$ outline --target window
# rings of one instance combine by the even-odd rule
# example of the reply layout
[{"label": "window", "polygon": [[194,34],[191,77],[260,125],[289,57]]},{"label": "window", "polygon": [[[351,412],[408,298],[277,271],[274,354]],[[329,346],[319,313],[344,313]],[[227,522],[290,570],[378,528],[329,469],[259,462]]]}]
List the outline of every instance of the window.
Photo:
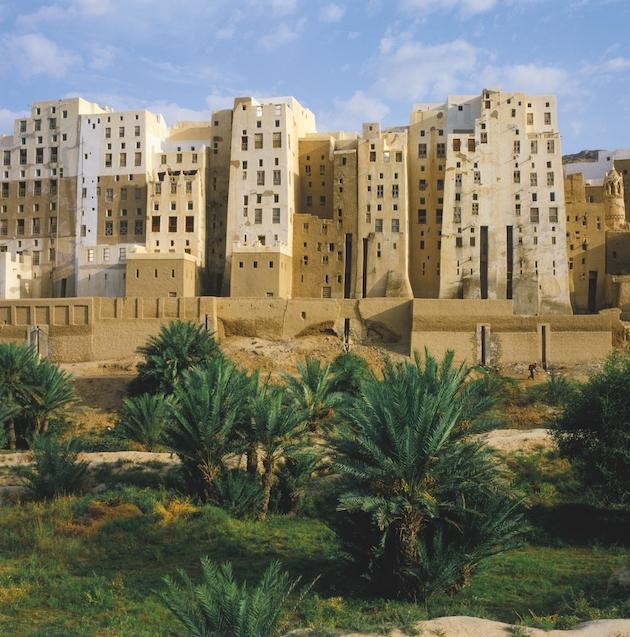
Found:
[{"label": "window", "polygon": [[513,174],[513,179],[515,184],[520,184],[520,171],[516,170]]},{"label": "window", "polygon": [[194,216],[186,216],[185,219],[185,231],[189,233],[194,231]]},{"label": "window", "polygon": [[113,234],[113,222],[111,221],[105,221],[105,236],[112,236]]},{"label": "window", "polygon": [[547,125],[551,125],[551,112],[545,112],[544,115],[544,124]]},{"label": "window", "polygon": [[382,233],[383,229],[383,219],[381,218],[376,218],[375,221],[375,232],[380,233]]},{"label": "window", "polygon": [[474,215],[478,215],[479,213],[479,203],[477,202],[473,202],[472,204],[471,213]]},{"label": "window", "polygon": [[261,208],[255,208],[255,212],[254,223],[257,224],[262,224],[263,216],[263,212]]},{"label": "window", "polygon": [[87,262],[89,263],[93,263],[95,259],[95,251],[93,248],[89,248],[87,251]]},{"label": "window", "polygon": [[277,224],[281,223],[280,222],[280,208],[273,208],[272,211],[272,223]]},{"label": "window", "polygon": [[397,218],[393,218],[391,222],[391,229],[392,233],[399,233],[400,231],[400,220]]},{"label": "window", "polygon": [[7,236],[8,234],[8,221],[7,219],[3,219],[1,220],[0,221],[0,236]]},{"label": "window", "polygon": [[425,143],[420,143],[418,146],[418,158],[421,159],[426,159],[427,157],[427,144]]},{"label": "window", "polygon": [[557,223],[558,221],[558,207],[550,207],[549,210],[549,221],[552,223]]},{"label": "window", "polygon": [[122,261],[126,261],[126,248],[122,247],[120,248],[119,249],[119,260]]},{"label": "window", "polygon": [[461,139],[457,138],[454,138],[453,141],[453,151],[455,151],[457,152],[461,150]]},{"label": "window", "polygon": [[152,223],[151,230],[156,233],[160,232],[161,218],[161,217],[157,215],[153,215],[155,216],[152,216]]},{"label": "window", "polygon": [[119,137],[124,137],[125,135],[125,128],[126,127],[122,126],[120,127],[119,128]]},{"label": "window", "polygon": [[168,221],[168,232],[171,233],[176,233],[177,231],[177,216],[169,216]]},{"label": "window", "polygon": [[555,141],[553,140],[547,140],[547,153],[552,154],[555,152]]},{"label": "window", "polygon": [[527,125],[533,125],[534,123],[534,117],[533,113],[529,112],[526,114]]},{"label": "window", "polygon": [[530,221],[534,223],[538,223],[539,221],[539,209],[537,208],[534,207],[530,208]]},{"label": "window", "polygon": [[142,153],[140,152],[135,152],[134,157],[134,164],[137,168],[138,167],[142,165]]},{"label": "window", "polygon": [[112,165],[112,154],[110,153],[106,153],[105,156],[105,166],[107,167],[111,167]]},{"label": "window", "polygon": [[437,143],[437,158],[445,158],[446,156],[446,144],[444,143]]},{"label": "window", "polygon": [[263,170],[261,171],[257,171],[257,185],[264,185],[265,183],[265,171]]},{"label": "window", "polygon": [[263,134],[261,133],[255,133],[254,136],[254,148],[257,149],[263,149]]},{"label": "window", "polygon": [[55,234],[57,230],[57,218],[58,217],[54,216],[49,218],[49,230],[51,234]]},{"label": "window", "polygon": [[134,222],[134,234],[137,235],[142,235],[144,229],[143,224],[143,220],[137,218]]},{"label": "window", "polygon": [[128,221],[126,220],[120,220],[119,223],[119,234],[122,235],[127,235],[128,231]]},{"label": "window", "polygon": [[384,189],[383,185],[377,185],[377,197],[379,198],[383,198],[384,194]]},{"label": "window", "polygon": [[3,154],[3,165],[6,166],[10,166],[11,164],[11,151],[9,150],[5,150]]},{"label": "window", "polygon": [[273,132],[272,135],[272,147],[275,148],[281,148],[282,146],[282,133],[280,132]]},{"label": "window", "polygon": [[281,185],[281,171],[279,170],[274,170],[273,173],[273,185]]},{"label": "window", "polygon": [[442,179],[438,179],[437,182],[437,190],[441,191],[444,190],[444,180]]},{"label": "window", "polygon": [[530,186],[535,187],[538,185],[537,174],[538,173],[530,173]]},{"label": "window", "polygon": [[476,149],[476,140],[473,138],[469,138],[468,141],[468,151],[470,152],[474,152]]},{"label": "window", "polygon": [[32,235],[36,235],[40,234],[40,219],[38,218],[33,218],[32,221]]},{"label": "window", "polygon": [[399,196],[399,185],[397,184],[393,184],[392,187],[392,197],[394,198],[398,198]]},{"label": "window", "polygon": [[426,224],[427,220],[427,213],[426,209],[419,209],[418,212],[418,223],[421,224]]}]

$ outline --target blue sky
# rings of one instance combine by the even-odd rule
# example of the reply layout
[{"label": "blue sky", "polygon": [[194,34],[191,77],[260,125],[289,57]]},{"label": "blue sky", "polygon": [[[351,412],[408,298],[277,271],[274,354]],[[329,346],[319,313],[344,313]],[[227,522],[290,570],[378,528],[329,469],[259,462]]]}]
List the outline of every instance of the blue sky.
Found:
[{"label": "blue sky", "polygon": [[119,109],[144,107],[162,112],[168,120],[206,118],[210,109],[229,106],[234,95],[293,95],[317,114],[319,129],[358,130],[363,121],[380,120],[385,125],[406,125],[413,102],[440,102],[450,93],[478,94],[484,86],[558,96],[563,151],[630,146],[630,0],[83,0],[0,0],[0,132],[10,132],[12,122],[34,101],[76,95]]}]

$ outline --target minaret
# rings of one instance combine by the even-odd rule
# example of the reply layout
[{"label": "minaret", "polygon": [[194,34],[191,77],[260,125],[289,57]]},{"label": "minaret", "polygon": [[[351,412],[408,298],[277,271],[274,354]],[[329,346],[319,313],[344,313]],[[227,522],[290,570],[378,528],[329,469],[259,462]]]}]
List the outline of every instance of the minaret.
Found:
[{"label": "minaret", "polygon": [[625,212],[623,182],[622,177],[614,167],[605,176],[603,184],[603,197],[605,212],[605,225],[607,230],[617,230],[622,229],[625,225]]}]

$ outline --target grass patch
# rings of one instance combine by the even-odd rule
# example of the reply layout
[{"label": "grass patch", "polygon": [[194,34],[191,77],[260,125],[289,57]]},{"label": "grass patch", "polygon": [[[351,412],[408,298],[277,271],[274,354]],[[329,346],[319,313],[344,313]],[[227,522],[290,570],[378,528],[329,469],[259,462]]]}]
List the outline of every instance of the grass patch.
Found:
[{"label": "grass patch", "polygon": [[329,529],[320,521],[273,515],[265,522],[235,520],[212,506],[201,506],[165,491],[129,487],[93,496],[60,498],[48,503],[28,503],[0,508],[0,634],[61,636],[86,635],[176,635],[179,627],[152,592],[162,588],[162,576],[182,567],[197,578],[200,556],[207,555],[215,561],[232,560],[237,577],[257,579],[272,559],[279,559],[292,575],[301,575],[306,582],[321,574],[314,592],[292,618],[296,626],[308,627],[325,634],[335,629],[384,632],[396,626],[412,634],[414,624],[421,619],[451,614],[469,614],[511,622],[524,621],[562,625],[591,617],[622,616],[630,611],[621,601],[606,597],[606,582],[612,571],[630,559],[630,550],[621,548],[531,546],[491,558],[481,565],[468,587],[454,597],[438,596],[425,605],[369,598]]}]

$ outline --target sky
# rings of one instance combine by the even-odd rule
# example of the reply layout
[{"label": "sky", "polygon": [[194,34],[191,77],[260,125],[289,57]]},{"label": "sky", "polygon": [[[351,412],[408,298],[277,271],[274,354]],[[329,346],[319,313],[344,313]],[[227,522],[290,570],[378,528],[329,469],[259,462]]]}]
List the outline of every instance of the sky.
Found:
[{"label": "sky", "polygon": [[557,95],[563,152],[630,146],[630,0],[53,0],[0,0],[0,133],[11,133],[13,120],[28,111],[32,102],[78,95],[118,110],[145,108],[162,113],[170,124],[179,119],[207,119],[211,110],[230,107],[234,96],[266,97],[292,95],[316,114],[318,130],[359,130],[363,121],[381,121],[384,126],[407,125],[413,103],[443,102],[448,94],[479,94],[484,87]]}]

